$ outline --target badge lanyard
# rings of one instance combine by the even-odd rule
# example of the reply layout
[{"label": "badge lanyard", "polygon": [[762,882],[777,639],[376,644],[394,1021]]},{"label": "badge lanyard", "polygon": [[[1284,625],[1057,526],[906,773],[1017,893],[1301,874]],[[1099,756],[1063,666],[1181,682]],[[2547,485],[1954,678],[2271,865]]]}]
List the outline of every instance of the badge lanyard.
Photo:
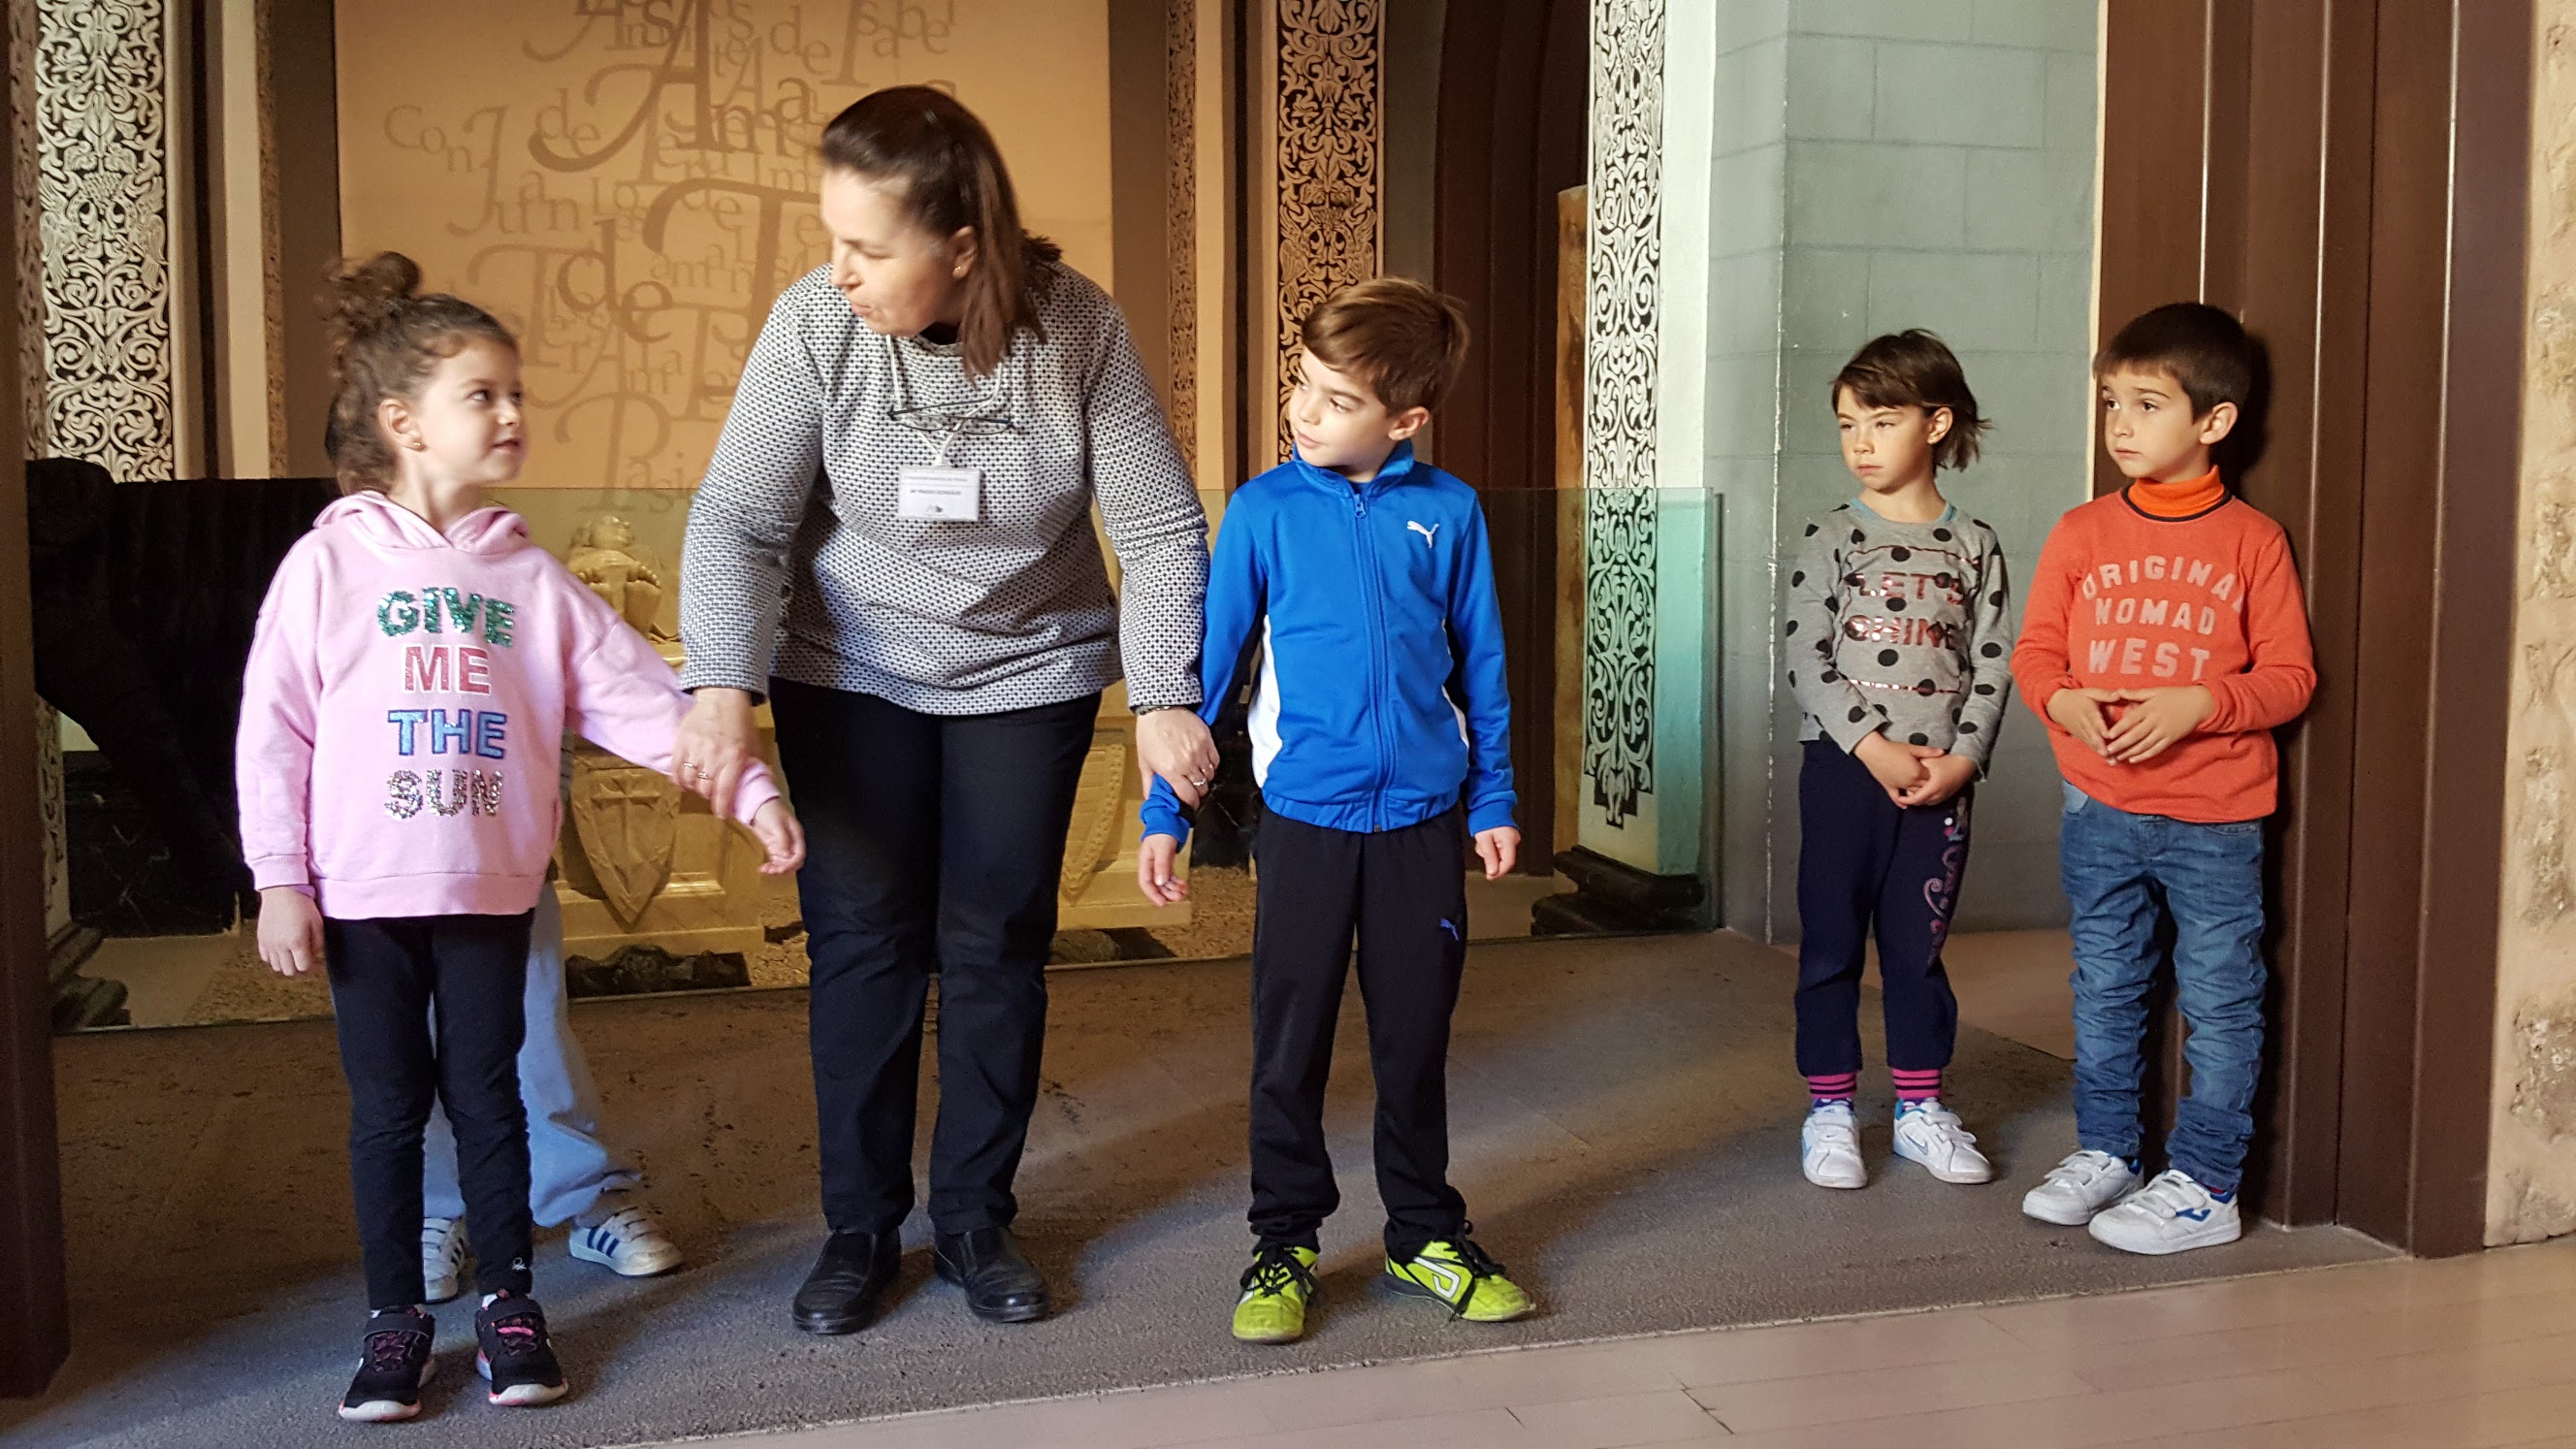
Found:
[{"label": "badge lanyard", "polygon": [[1020,430],[1009,418],[1009,389],[996,374],[994,394],[947,405],[915,404],[903,356],[905,341],[893,338],[889,348],[896,397],[888,412],[888,420],[934,439],[935,461],[931,466],[904,466],[898,470],[898,516],[909,520],[972,523],[981,520],[981,468],[953,466],[954,446],[961,436],[994,436]]}]

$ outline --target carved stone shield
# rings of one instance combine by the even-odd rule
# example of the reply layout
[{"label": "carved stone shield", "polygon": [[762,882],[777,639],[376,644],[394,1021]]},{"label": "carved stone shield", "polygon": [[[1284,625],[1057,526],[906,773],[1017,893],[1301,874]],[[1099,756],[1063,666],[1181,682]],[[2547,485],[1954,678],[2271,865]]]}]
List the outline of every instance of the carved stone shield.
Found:
[{"label": "carved stone shield", "polygon": [[570,794],[571,809],[577,837],[611,908],[624,925],[631,928],[668,881],[677,840],[681,793],[664,775],[611,756],[594,756],[585,750],[575,755]]},{"label": "carved stone shield", "polygon": [[1120,810],[1130,758],[1125,738],[1115,732],[1096,732],[1080,773],[1060,881],[1060,899],[1067,903],[1077,900],[1098,873],[1112,835],[1132,813]]}]

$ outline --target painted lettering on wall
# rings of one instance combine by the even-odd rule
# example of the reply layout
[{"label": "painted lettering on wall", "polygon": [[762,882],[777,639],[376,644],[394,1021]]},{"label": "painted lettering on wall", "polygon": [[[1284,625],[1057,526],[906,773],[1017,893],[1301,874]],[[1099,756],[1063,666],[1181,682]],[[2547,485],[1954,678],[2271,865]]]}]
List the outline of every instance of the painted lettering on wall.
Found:
[{"label": "painted lettering on wall", "polygon": [[1073,265],[1105,281],[1111,271],[1107,27],[1101,6],[1046,0],[444,0],[433,6],[340,0],[337,48],[344,250],[397,247],[422,262],[430,283],[488,305],[519,333],[543,466],[527,482],[536,486],[688,489],[700,482],[749,349],[778,292],[829,254],[816,206],[821,128],[844,106],[883,85],[932,84],[962,97],[984,117],[1009,158],[1027,225],[1064,243]]}]

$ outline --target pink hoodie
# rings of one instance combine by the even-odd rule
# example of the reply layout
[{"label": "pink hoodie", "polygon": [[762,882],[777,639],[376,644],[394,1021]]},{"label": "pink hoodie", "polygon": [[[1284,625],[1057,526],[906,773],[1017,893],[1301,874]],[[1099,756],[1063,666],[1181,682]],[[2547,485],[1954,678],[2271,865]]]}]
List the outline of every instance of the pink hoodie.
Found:
[{"label": "pink hoodie", "polygon": [[[479,509],[441,533],[380,493],[360,492],[333,503],[285,558],[268,590],[249,657],[236,755],[244,850],[257,885],[309,888],[325,915],[343,919],[524,912],[535,904],[560,827],[559,751],[568,730],[654,771],[668,770],[677,726],[690,704],[667,663],[601,599],[528,539],[523,519],[498,505]],[[735,810],[744,822],[781,792],[757,763],[742,779]]]}]

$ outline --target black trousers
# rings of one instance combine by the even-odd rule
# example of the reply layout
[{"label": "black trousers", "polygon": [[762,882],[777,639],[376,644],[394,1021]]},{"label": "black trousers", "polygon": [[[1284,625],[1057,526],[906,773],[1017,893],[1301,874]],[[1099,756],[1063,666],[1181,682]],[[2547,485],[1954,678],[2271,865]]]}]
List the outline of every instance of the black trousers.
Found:
[{"label": "black trousers", "polygon": [[422,1301],[423,1133],[434,1100],[444,1108],[457,1142],[459,1176],[476,1245],[476,1286],[481,1293],[531,1290],[530,1154],[516,1062],[525,1031],[523,1000],[533,912],[510,916],[470,915],[325,921],[325,948],[342,1063],[351,1093],[350,1155],[355,1203],[371,1309],[410,1306]]},{"label": "black trousers", "polygon": [[1048,1000],[1043,976],[1056,926],[1065,837],[1098,709],[1098,695],[1049,706],[978,716],[928,716],[871,696],[773,680],[772,697],[781,760],[807,834],[808,858],[798,881],[812,967],[809,1006],[823,1211],[833,1231],[894,1231],[914,1205],[912,1162],[924,1006],[931,971],[940,973],[939,1108],[931,1146],[929,1215],[939,1233],[1009,1225],[1018,1209],[1011,1189],[1036,1100]]},{"label": "black trousers", "polygon": [[1800,778],[1801,844],[1797,890],[1801,922],[1800,971],[1795,999],[1797,1064],[1802,1076],[1832,1075],[1861,1069],[1857,1012],[1867,944],[1874,927],[1878,947],[1889,1067],[1905,1071],[1946,1068],[1955,1044],[1958,1006],[1941,959],[1969,850],[1972,789],[1937,806],[1908,809],[1893,802],[1865,765],[1829,740],[1807,741]]},{"label": "black trousers", "polygon": [[1259,824],[1255,847],[1258,880],[1253,962],[1254,1061],[1250,1111],[1253,1230],[1259,1239],[1316,1248],[1318,1227],[1340,1202],[1323,1130],[1323,1108],[1336,1026],[1355,939],[1376,1094],[1373,1147],[1389,1257],[1408,1260],[1431,1241],[1456,1235],[1464,1226],[1464,1201],[1447,1180],[1449,1152],[1445,1072],[1451,1018],[1462,980],[1466,918],[1461,815],[1454,810],[1411,827],[1379,833],[1332,831],[1269,813]]}]

